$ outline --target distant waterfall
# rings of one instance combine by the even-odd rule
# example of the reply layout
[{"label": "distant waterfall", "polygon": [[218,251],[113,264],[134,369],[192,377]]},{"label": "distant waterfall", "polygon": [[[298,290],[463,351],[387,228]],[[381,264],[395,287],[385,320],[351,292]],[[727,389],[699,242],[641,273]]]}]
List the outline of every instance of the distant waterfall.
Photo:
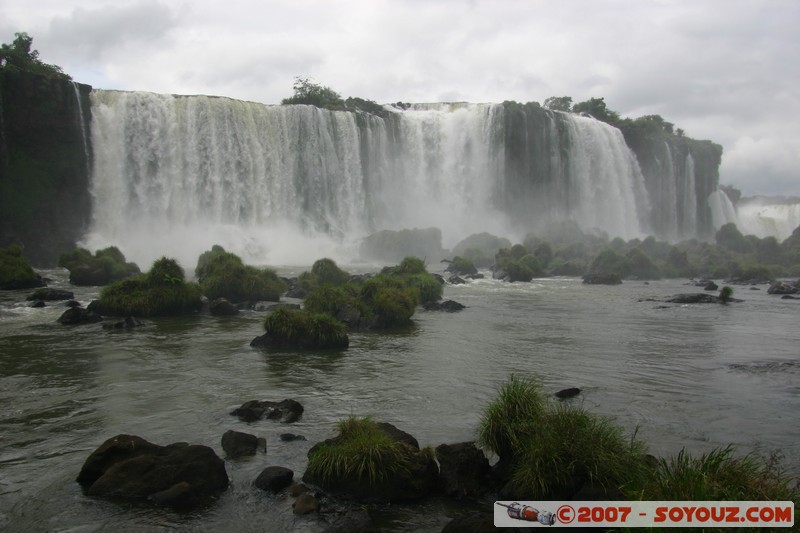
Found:
[{"label": "distant waterfall", "polygon": [[639,165],[618,130],[593,119],[538,109],[521,118],[499,104],[447,104],[415,105],[405,109],[388,107],[384,117],[359,113],[333,112],[309,106],[273,106],[205,96],[185,97],[134,92],[94,91],[92,104],[93,186],[93,226],[84,243],[91,248],[115,244],[145,268],[150,260],[165,254],[179,258],[188,270],[200,253],[218,242],[253,263],[304,263],[325,255],[348,258],[346,243],[377,230],[435,226],[442,229],[446,247],[473,232],[486,231],[519,238],[554,217],[572,219],[588,230],[596,229],[626,239],[643,235],[649,203]]}]

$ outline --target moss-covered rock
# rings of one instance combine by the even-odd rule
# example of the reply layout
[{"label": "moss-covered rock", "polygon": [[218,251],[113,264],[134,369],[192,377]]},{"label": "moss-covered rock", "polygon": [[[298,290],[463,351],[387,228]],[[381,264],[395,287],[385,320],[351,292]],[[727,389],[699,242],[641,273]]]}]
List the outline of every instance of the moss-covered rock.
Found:
[{"label": "moss-covered rock", "polygon": [[71,252],[60,254],[58,262],[58,266],[68,269],[70,273],[70,282],[79,286],[102,286],[121,279],[135,275],[140,273],[140,269],[135,263],[127,262],[125,257],[119,249],[113,246],[96,251],[93,256],[88,249],[76,248]]},{"label": "moss-covered rock", "polygon": [[45,284],[41,277],[35,272],[28,261],[22,254],[22,247],[16,244],[12,244],[5,248],[0,248],[0,289],[7,290],[32,288],[45,286]]},{"label": "moss-covered rock", "polygon": [[123,279],[104,288],[94,308],[98,313],[122,316],[138,316],[142,317],[176,315],[195,312],[202,306],[200,287],[196,283],[186,282],[183,270],[175,260],[163,257],[156,261],[147,273]]},{"label": "moss-covered rock", "polygon": [[219,247],[203,254],[199,259],[197,269],[200,287],[204,295],[213,300],[223,298],[235,303],[247,301],[279,301],[280,295],[286,291],[286,286],[282,279],[272,269],[259,269],[255,267],[243,264],[242,260],[236,255],[225,251]]},{"label": "moss-covered rock", "polygon": [[346,349],[349,345],[346,326],[328,314],[322,313],[313,313],[303,310],[287,308],[277,308],[266,317],[264,324],[265,334],[254,339],[251,343],[251,347],[264,348],[295,349],[306,350],[329,349]]}]

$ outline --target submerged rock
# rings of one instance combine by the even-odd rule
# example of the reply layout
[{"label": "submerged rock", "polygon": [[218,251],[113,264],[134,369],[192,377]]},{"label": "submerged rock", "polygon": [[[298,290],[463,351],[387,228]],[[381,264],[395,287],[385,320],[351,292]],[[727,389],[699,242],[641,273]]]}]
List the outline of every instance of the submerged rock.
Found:
[{"label": "submerged rock", "polygon": [[44,301],[72,300],[74,297],[74,293],[66,290],[49,288],[39,288],[26,298],[29,301],[39,300]]},{"label": "submerged rock", "polygon": [[464,309],[466,306],[452,300],[447,300],[443,302],[426,302],[423,306],[424,310],[433,311],[456,312]]},{"label": "submerged rock", "polygon": [[271,419],[278,419],[285,423],[292,423],[298,420],[302,416],[304,409],[300,403],[291,399],[286,399],[279,402],[253,400],[246,402],[241,406],[230,413],[244,421],[251,422],[264,418]]},{"label": "submerged rock", "polygon": [[78,307],[73,307],[66,310],[57,320],[60,323],[64,325],[79,325],[95,323],[103,320],[102,316],[90,310]]},{"label": "submerged rock", "polygon": [[227,489],[229,481],[224,462],[207,446],[177,443],[161,447],[136,436],[118,435],[106,441],[87,458],[77,478],[87,495],[127,500],[150,501],[157,504],[182,509],[194,508],[207,504],[219,493]]}]

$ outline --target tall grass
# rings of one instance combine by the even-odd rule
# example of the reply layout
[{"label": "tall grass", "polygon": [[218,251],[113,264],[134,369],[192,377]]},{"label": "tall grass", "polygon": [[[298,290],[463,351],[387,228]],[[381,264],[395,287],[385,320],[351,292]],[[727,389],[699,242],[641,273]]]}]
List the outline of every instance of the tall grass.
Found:
[{"label": "tall grass", "polygon": [[608,489],[637,485],[645,473],[644,455],[645,447],[641,441],[624,437],[623,429],[610,419],[591,414],[582,407],[569,404],[558,404],[550,409],[540,421],[540,428],[523,447],[513,471],[512,480],[517,487],[524,487],[534,498],[544,498],[563,488],[578,489],[587,482]]},{"label": "tall grass", "polygon": [[541,422],[547,410],[547,401],[541,390],[539,382],[531,378],[517,376],[512,374],[507,382],[501,386],[497,396],[485,410],[480,422],[478,432],[478,444],[492,451],[502,458],[509,458],[517,451],[522,449]]},{"label": "tall grass", "polygon": [[409,471],[413,454],[419,453],[408,445],[389,436],[369,417],[359,418],[352,416],[339,422],[337,428],[339,433],[336,438],[319,445],[310,453],[307,470],[310,475],[326,481],[337,480],[364,480],[373,485],[389,480],[397,473]]},{"label": "tall grass", "polygon": [[746,501],[768,500],[775,501],[800,501],[800,492],[797,485],[797,480],[792,481],[779,467],[779,455],[774,455],[765,461],[753,455],[735,456],[733,447],[729,446],[722,448],[716,448],[709,452],[698,457],[694,457],[683,448],[674,458],[661,458],[641,490],[630,491],[630,496],[645,500],[713,500]]},{"label": "tall grass", "polygon": [[479,425],[478,443],[498,454],[510,469],[510,480],[516,489],[532,498],[546,498],[565,490],[578,490],[585,482],[607,488],[639,485],[645,472],[644,461],[645,445],[635,438],[626,439],[622,429],[611,420],[591,414],[582,407],[569,404],[555,404],[542,394],[540,384],[534,379],[512,375],[486,409]]}]

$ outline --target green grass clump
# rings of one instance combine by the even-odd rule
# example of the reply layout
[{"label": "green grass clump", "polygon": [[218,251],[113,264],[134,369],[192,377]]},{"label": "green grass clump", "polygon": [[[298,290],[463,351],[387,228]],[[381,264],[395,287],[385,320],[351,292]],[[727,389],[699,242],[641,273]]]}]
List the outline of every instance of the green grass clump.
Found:
[{"label": "green grass clump", "polygon": [[628,496],[644,500],[701,500],[754,501],[800,501],[800,490],[797,485],[797,481],[792,481],[778,468],[779,458],[776,454],[765,461],[751,455],[736,457],[732,445],[724,448],[717,448],[699,457],[694,457],[684,449],[675,457],[660,460],[641,489],[629,492]]},{"label": "green grass clump", "polygon": [[515,486],[521,488],[536,498],[548,497],[565,487],[576,490],[588,482],[608,489],[636,485],[645,473],[644,459],[645,447],[641,441],[626,439],[621,428],[610,419],[593,415],[582,407],[566,404],[559,404],[549,410],[540,421],[539,428],[524,445],[513,471],[512,480]]},{"label": "green grass clump", "polygon": [[195,283],[185,283],[183,270],[174,259],[163,257],[156,261],[147,273],[121,280],[109,285],[102,290],[99,300],[101,313],[122,316],[138,316],[142,317],[174,315],[197,311],[202,304],[200,287]]},{"label": "green grass clump", "polygon": [[204,294],[210,299],[225,298],[232,302],[253,301],[279,301],[281,295],[286,289],[286,285],[272,269],[259,269],[249,265],[245,265],[237,255],[223,251],[219,246],[216,251],[206,252],[199,259],[196,273],[200,271],[199,283]]},{"label": "green grass clump", "polygon": [[75,285],[82,286],[99,286],[114,282],[140,273],[140,269],[135,263],[127,262],[125,257],[117,247],[112,246],[95,251],[94,256],[89,250],[82,248],[77,248],[70,252],[64,253],[59,256],[58,265],[70,271],[70,282]]},{"label": "green grass clump", "polygon": [[645,471],[644,462],[645,445],[639,440],[625,438],[622,429],[609,419],[593,415],[581,407],[570,404],[553,404],[542,393],[537,380],[513,376],[502,386],[496,398],[487,408],[481,420],[478,431],[478,443],[496,453],[508,467],[512,484],[522,494],[528,494],[533,498],[547,498],[567,490],[577,491],[586,482],[607,488],[638,485]]},{"label": "green grass clump", "polygon": [[420,303],[434,302],[442,299],[443,289],[443,285],[437,278],[426,272],[407,276],[404,281],[407,287],[413,288],[417,290],[419,295],[418,299]]},{"label": "green grass clump", "polygon": [[522,449],[530,434],[535,431],[535,427],[543,418],[547,410],[547,401],[538,382],[534,379],[511,375],[508,381],[501,386],[497,396],[486,409],[479,424],[478,435],[478,444],[492,451],[502,458],[509,458]]},{"label": "green grass clump", "polygon": [[477,274],[478,270],[472,260],[466,257],[459,256],[455,256],[446,270],[458,275],[466,275]]},{"label": "green grass clump", "polygon": [[350,274],[340,269],[336,263],[331,259],[327,258],[323,258],[316,261],[312,266],[311,272],[316,278],[317,284],[344,285],[350,278]]},{"label": "green grass clump", "polygon": [[336,438],[318,445],[309,455],[307,471],[309,475],[326,481],[337,480],[363,480],[374,486],[388,480],[398,473],[409,470],[413,453],[419,453],[408,445],[389,436],[370,417],[360,418],[352,416],[339,422],[337,428],[339,433]]},{"label": "green grass clump", "polygon": [[321,285],[312,290],[304,300],[303,307],[306,311],[313,313],[326,313],[335,316],[347,305],[352,305],[358,308],[362,307],[358,298],[358,289],[353,285],[348,284],[344,286]]},{"label": "green grass clump", "polygon": [[266,318],[264,323],[265,335],[274,344],[304,349],[348,348],[349,343],[346,326],[328,314],[322,313],[312,313],[302,310],[287,308],[279,308],[270,313]]},{"label": "green grass clump", "polygon": [[22,254],[22,247],[16,244],[12,244],[5,248],[0,248],[0,289],[20,289],[38,287],[43,285],[41,278],[33,269],[28,261]]}]

